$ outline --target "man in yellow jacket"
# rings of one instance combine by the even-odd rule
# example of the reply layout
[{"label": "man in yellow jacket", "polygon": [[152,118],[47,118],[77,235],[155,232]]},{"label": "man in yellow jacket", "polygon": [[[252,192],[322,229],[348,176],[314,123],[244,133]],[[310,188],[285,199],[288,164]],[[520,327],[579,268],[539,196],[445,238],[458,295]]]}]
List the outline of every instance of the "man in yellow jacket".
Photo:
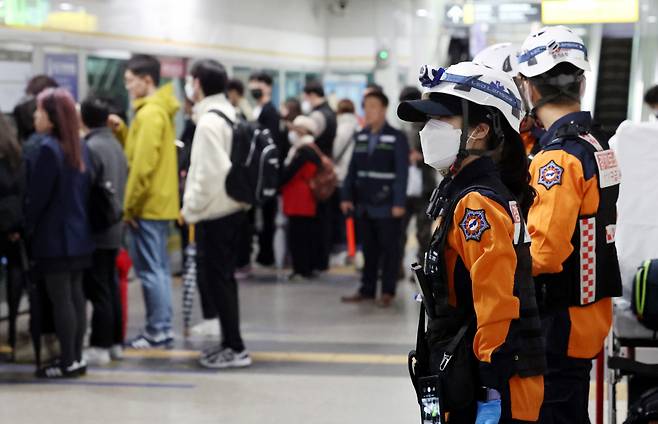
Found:
[{"label": "man in yellow jacket", "polygon": [[170,221],[177,219],[179,211],[179,198],[175,138],[174,115],[179,107],[171,85],[166,85],[159,89],[160,65],[155,57],[144,55],[136,55],[128,61],[124,77],[126,88],[132,100],[135,114],[129,128],[113,117],[116,131],[123,144],[129,167],[129,172],[124,203],[124,219],[130,228],[132,244],[131,248],[135,271],[142,284],[146,310],[146,325],[144,331],[128,344],[131,348],[144,349],[167,347],[173,342],[171,288],[171,274],[168,261],[167,242]]}]

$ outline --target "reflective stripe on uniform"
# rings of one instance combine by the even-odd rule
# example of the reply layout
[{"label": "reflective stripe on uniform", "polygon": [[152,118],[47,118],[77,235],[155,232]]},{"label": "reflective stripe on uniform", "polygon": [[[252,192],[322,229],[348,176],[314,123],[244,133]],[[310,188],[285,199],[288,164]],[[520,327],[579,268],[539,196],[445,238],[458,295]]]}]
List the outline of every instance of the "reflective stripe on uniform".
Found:
[{"label": "reflective stripe on uniform", "polygon": [[390,173],[370,171],[358,171],[357,176],[361,178],[368,178],[386,180],[393,180],[397,177],[395,173]]}]

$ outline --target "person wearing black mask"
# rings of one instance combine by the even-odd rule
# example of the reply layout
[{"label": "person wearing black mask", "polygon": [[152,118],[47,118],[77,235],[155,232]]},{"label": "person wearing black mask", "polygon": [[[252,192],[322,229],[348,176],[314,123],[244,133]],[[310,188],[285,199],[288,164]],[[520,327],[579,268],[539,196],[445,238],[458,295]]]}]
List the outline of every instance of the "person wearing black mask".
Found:
[{"label": "person wearing black mask", "polygon": [[[256,102],[256,106],[254,109],[254,117],[257,121],[260,127],[269,130],[275,143],[281,153],[281,140],[279,128],[280,120],[280,116],[271,100],[273,80],[271,76],[264,72],[259,72],[250,76],[248,85],[251,96]],[[277,199],[273,199],[261,205],[262,216],[263,222],[261,231],[258,235],[259,243],[259,252],[256,259],[258,263],[264,266],[270,266],[274,265],[274,253],[273,244],[275,228],[275,220],[277,209]],[[250,215],[250,222],[253,226],[253,212]]]}]

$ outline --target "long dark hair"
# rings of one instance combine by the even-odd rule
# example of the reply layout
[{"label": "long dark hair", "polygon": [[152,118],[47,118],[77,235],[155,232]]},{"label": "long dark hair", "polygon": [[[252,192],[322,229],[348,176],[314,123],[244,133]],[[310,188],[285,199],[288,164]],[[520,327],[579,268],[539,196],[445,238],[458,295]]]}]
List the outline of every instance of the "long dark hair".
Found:
[{"label": "long dark hair", "polygon": [[[501,180],[516,198],[525,218],[537,194],[530,184],[529,163],[523,142],[518,132],[513,130],[501,112],[495,109],[482,106],[469,102],[468,125],[474,127],[481,123],[486,123],[490,128],[488,143],[488,149],[500,148],[500,154],[494,154],[501,176]],[[502,140],[498,140],[498,136],[494,131],[494,119],[499,119],[502,135]]]},{"label": "long dark hair", "polygon": [[82,150],[79,131],[80,129],[78,115],[73,98],[67,90],[62,88],[48,88],[40,93],[37,99],[37,104],[46,111],[49,119],[53,125],[52,135],[56,137],[64,153],[67,163],[72,167],[82,172],[85,170],[84,162],[82,158]]},{"label": "long dark hair", "polygon": [[6,158],[12,170],[15,171],[20,168],[22,161],[21,148],[18,142],[15,134],[5,117],[0,114],[0,158]]}]

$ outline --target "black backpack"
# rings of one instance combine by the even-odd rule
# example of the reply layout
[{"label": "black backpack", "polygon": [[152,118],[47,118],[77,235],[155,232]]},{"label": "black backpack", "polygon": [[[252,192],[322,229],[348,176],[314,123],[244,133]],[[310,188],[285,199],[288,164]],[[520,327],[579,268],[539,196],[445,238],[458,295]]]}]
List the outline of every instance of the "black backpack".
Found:
[{"label": "black backpack", "polygon": [[623,424],[649,424],[658,420],[658,388],[654,388],[644,393],[637,402],[634,403],[629,410],[628,418]]},{"label": "black backpack", "polygon": [[632,309],[639,321],[646,327],[654,331],[658,331],[658,259],[647,260],[639,267],[634,279],[633,286]]},{"label": "black backpack", "polygon": [[260,127],[256,124],[252,124],[239,120],[235,123],[219,110],[210,110],[227,121],[233,130],[231,157],[232,166],[227,176],[225,186],[228,195],[237,201],[251,205],[260,205],[276,196],[279,183],[279,152],[269,131]]}]

